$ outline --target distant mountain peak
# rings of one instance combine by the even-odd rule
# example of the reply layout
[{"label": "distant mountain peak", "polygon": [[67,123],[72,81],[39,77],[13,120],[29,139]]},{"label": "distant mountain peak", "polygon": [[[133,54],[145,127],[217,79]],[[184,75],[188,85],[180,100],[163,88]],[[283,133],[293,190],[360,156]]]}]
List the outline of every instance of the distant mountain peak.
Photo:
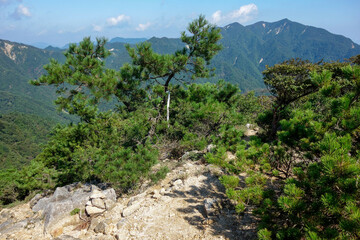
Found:
[{"label": "distant mountain peak", "polygon": [[293,22],[287,18],[285,18],[278,21],[279,22]]},{"label": "distant mountain peak", "polygon": [[228,30],[226,29],[235,28],[245,28],[243,25],[237,22],[236,22],[229,24],[223,27],[223,29]]}]

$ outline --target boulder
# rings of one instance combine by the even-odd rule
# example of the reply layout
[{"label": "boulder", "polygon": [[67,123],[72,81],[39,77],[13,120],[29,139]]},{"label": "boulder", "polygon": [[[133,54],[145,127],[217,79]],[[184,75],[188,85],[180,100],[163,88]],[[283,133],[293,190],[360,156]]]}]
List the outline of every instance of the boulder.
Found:
[{"label": "boulder", "polygon": [[106,211],[104,210],[106,209],[97,208],[99,207],[90,206],[86,206],[85,210],[86,210],[87,215],[91,216],[101,214]]},{"label": "boulder", "polygon": [[68,189],[69,188],[63,187],[57,187],[52,197],[52,201],[60,201],[65,200],[70,198],[72,194],[71,193]]},{"label": "boulder", "polygon": [[93,189],[93,190],[90,196],[90,199],[98,199],[96,198],[104,199],[106,198],[105,194],[101,191],[97,189]]},{"label": "boulder", "polygon": [[106,207],[103,199],[99,198],[96,198],[91,200],[92,206],[102,209],[106,209]]},{"label": "boulder", "polygon": [[106,230],[107,224],[103,223],[105,222],[101,222],[94,228],[94,232],[97,233],[101,233],[105,234]]},{"label": "boulder", "polygon": [[111,201],[116,202],[116,193],[114,189],[113,188],[109,188],[104,190],[103,191],[104,196],[105,194],[106,199],[113,200]]},{"label": "boulder", "polygon": [[[82,185],[78,188],[75,187],[80,185],[78,184],[74,184],[66,186],[57,188],[52,196],[45,197],[37,201],[35,205],[31,208],[34,212],[38,212],[42,211],[42,215],[44,219],[44,232],[50,232],[57,225],[66,221],[66,217],[70,217],[70,212],[77,208],[84,209],[86,205],[86,211],[90,216],[96,214],[100,214],[104,212],[106,208],[104,201],[108,200],[114,202],[116,201],[116,195],[114,189],[108,189],[101,191],[97,186],[88,184]],[[91,205],[87,204],[89,202],[89,198]],[[69,221],[73,221],[73,219],[69,219]]]},{"label": "boulder", "polygon": [[116,202],[110,199],[105,199],[104,201],[106,210],[108,210],[112,209],[115,205]]},{"label": "boulder", "polygon": [[44,232],[48,232],[46,229],[51,230],[52,226],[59,222],[59,220],[63,220],[66,217],[70,216],[70,212],[75,208],[79,208],[81,206],[76,206],[72,203],[71,199],[65,199],[67,200],[50,202],[46,207],[43,212],[44,220]]},{"label": "boulder", "polygon": [[39,200],[43,198],[43,195],[38,193],[38,194],[35,195],[29,202],[30,207],[33,208],[33,207]]},{"label": "boulder", "polygon": [[123,210],[122,215],[124,217],[130,216],[132,214],[139,209],[140,209],[141,205],[142,202],[140,201],[136,201],[138,202],[135,202],[131,205]]},{"label": "boulder", "polygon": [[50,201],[50,198],[49,197],[45,197],[37,201],[35,205],[33,205],[32,210],[35,212],[39,212],[37,211],[44,210],[46,208]]}]

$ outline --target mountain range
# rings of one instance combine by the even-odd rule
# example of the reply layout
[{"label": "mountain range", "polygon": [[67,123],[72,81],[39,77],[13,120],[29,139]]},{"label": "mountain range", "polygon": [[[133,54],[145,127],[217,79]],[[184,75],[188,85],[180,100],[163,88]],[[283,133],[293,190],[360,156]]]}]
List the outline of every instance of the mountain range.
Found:
[{"label": "mountain range", "polygon": [[[261,22],[246,26],[237,23],[233,23],[221,28],[223,50],[212,60],[212,66],[216,68],[216,77],[208,80],[200,80],[214,82],[220,79],[236,84],[244,92],[251,90],[259,90],[264,88],[261,72],[265,69],[265,65],[273,65],[284,60],[297,57],[315,62],[322,60],[327,61],[342,61],[360,53],[360,46],[344,36],[332,34],[324,29],[308,26],[285,19],[273,23]],[[55,97],[54,91],[49,87],[35,87],[28,84],[29,80],[39,77],[43,72],[43,65],[49,62],[49,58],[55,58],[61,62],[65,60],[63,53],[64,49],[49,47],[42,49],[31,46],[0,39],[0,113],[16,112],[29,113],[52,118],[69,118],[64,114],[54,114],[55,106],[51,103]],[[126,62],[131,61],[124,46],[127,43],[138,43],[145,40],[151,42],[154,50],[160,53],[171,53],[184,46],[180,39],[172,38],[153,38],[147,40],[143,38],[138,39],[114,38],[107,43],[107,47],[112,53],[106,63],[108,67],[118,69]]]}]

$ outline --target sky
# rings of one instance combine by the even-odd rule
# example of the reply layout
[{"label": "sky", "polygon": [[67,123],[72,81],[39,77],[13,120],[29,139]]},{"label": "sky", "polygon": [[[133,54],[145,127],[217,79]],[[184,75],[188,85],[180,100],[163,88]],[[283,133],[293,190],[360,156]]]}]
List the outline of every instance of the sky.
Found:
[{"label": "sky", "polygon": [[306,25],[323,28],[333,33],[344,35],[360,45],[360,0],[255,0],[251,1],[237,0],[107,0],[0,0],[0,39],[30,44],[42,42],[60,47],[70,42],[80,42],[85,36],[98,37],[105,37],[109,39],[116,37],[134,38],[169,37],[179,37],[181,32],[185,30],[189,22],[196,18],[202,13],[210,22],[219,26],[224,26],[234,22],[238,22],[246,26],[259,21],[274,22],[285,18]]}]

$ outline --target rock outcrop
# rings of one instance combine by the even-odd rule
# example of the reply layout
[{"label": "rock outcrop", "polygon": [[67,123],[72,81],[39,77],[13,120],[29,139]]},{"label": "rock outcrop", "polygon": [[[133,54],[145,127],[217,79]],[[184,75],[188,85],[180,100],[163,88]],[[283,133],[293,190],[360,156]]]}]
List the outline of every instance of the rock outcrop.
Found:
[{"label": "rock outcrop", "polygon": [[[32,210],[35,212],[41,212],[42,216],[44,219],[44,232],[47,233],[60,226],[69,223],[74,223],[74,218],[69,217],[71,212],[76,209],[82,210],[85,209],[87,214],[90,216],[103,213],[114,205],[116,201],[116,195],[114,189],[108,189],[101,191],[97,186],[88,184],[87,185],[73,184],[56,188],[54,194],[49,197],[41,198],[33,205]],[[31,200],[32,204],[35,200]]]},{"label": "rock outcrop", "polygon": [[[28,203],[9,209],[3,209],[0,213],[0,239],[32,239],[41,240],[45,239],[68,240],[87,239],[91,240],[142,239],[207,239],[211,240],[220,239],[252,239],[256,236],[255,232],[256,222],[248,213],[241,217],[237,215],[234,208],[226,197],[224,188],[218,179],[221,170],[213,165],[203,165],[201,161],[187,161],[173,168],[162,181],[135,195],[119,197],[117,200],[113,189],[105,189],[92,185],[75,184],[56,189],[53,195],[46,197],[39,195],[34,198]],[[77,213],[71,217],[70,212]],[[78,208],[78,212],[73,210]]]}]

